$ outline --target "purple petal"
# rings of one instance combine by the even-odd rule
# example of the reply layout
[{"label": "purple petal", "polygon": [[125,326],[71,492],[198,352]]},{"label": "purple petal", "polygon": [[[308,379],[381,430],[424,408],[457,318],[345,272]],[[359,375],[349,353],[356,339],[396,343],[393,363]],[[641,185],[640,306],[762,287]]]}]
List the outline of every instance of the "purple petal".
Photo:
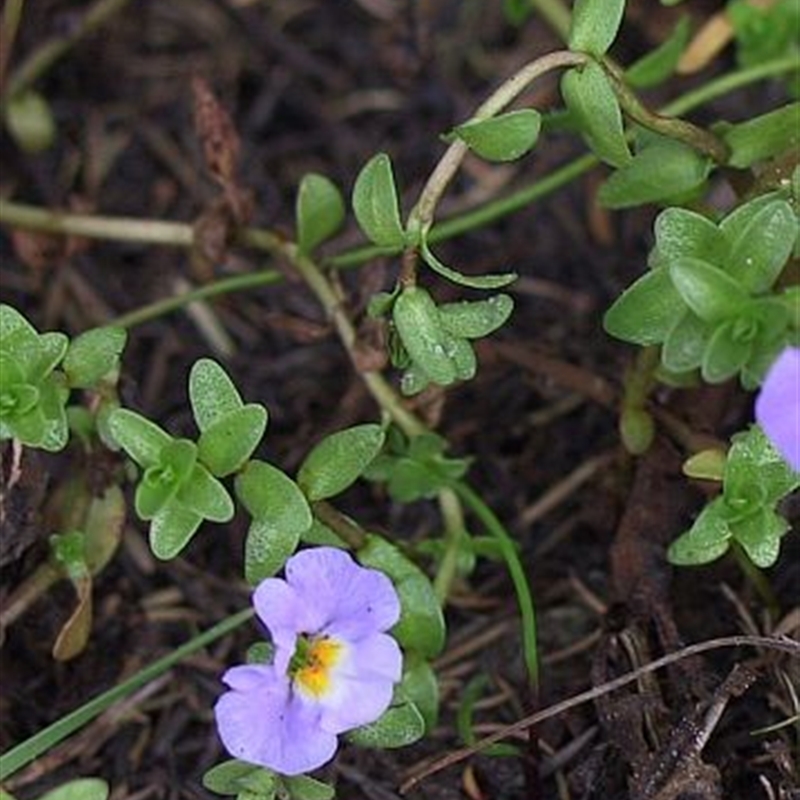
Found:
[{"label": "purple petal", "polygon": [[795,471],[800,471],[800,348],[786,348],[770,368],[756,401],[755,410],[756,419],[770,440]]},{"label": "purple petal", "polygon": [[221,740],[231,755],[249,763],[263,766],[285,775],[294,775],[310,771],[324,764],[334,756],[337,745],[336,734],[320,728],[320,710],[289,691],[289,682],[269,669],[264,669],[261,682],[255,685],[251,681],[252,675],[247,675],[247,682],[250,687],[247,691],[228,691],[219,698],[215,707],[216,722]]},{"label": "purple petal", "polygon": [[384,634],[378,634],[352,644],[348,657],[341,667],[335,669],[332,675],[335,691],[319,700],[322,709],[321,726],[330,732],[339,733],[377,720],[389,706],[392,700],[394,684],[400,679],[402,671],[402,657],[400,649],[395,640]]},{"label": "purple petal", "polygon": [[335,548],[321,547],[298,552],[286,564],[286,574],[289,584],[296,589],[300,596],[313,598],[314,606],[325,614],[324,626],[318,630],[351,641],[386,630],[396,623],[400,615],[400,605],[396,590],[387,576],[378,571],[361,567],[346,553]]},{"label": "purple petal", "polygon": [[318,632],[326,620],[326,609],[318,604],[313,593],[302,593],[282,579],[270,578],[260,582],[253,595],[253,603],[258,616],[268,629],[276,648],[274,664],[284,672],[294,651],[298,634]]}]

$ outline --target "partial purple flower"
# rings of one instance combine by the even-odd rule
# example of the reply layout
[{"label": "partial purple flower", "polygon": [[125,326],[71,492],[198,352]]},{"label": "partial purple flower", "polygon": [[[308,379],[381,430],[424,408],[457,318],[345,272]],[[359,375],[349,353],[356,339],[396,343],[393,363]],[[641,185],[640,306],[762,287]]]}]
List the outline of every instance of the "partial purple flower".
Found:
[{"label": "partial purple flower", "polygon": [[269,630],[275,649],[272,664],[232,667],[221,678],[230,688],[215,704],[217,727],[223,743],[232,756],[292,776],[315,769],[335,756],[338,734],[377,720],[391,704],[393,686],[401,678],[402,658],[398,643],[385,632],[400,619],[400,603],[394,586],[384,573],[359,566],[347,553],[334,548],[322,547],[299,552],[286,562],[285,579],[267,578],[255,590],[253,600],[257,615]]},{"label": "partial purple flower", "polygon": [[795,471],[800,471],[800,348],[788,347],[781,354],[769,370],[756,401],[755,410],[756,420],[776,448]]}]

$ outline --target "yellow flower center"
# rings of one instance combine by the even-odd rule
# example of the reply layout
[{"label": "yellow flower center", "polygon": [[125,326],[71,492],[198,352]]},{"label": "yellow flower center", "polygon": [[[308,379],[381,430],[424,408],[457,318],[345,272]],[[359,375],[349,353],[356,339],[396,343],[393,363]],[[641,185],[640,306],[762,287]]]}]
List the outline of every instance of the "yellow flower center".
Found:
[{"label": "yellow flower center", "polygon": [[289,665],[289,673],[292,677],[295,685],[300,691],[317,699],[329,692],[331,688],[331,670],[339,662],[343,655],[343,646],[341,642],[326,636],[314,638],[307,638],[303,636],[298,637],[295,653]]}]

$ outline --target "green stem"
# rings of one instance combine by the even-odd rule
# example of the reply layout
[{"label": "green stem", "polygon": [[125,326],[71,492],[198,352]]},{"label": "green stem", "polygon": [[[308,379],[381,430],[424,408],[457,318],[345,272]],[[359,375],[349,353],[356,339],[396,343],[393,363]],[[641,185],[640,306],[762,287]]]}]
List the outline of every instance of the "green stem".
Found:
[{"label": "green stem", "polygon": [[[338,296],[325,276],[316,264],[309,258],[301,254],[294,245],[288,244],[283,248],[286,255],[323,307],[333,322],[339,337],[352,360],[356,343],[356,332]],[[410,437],[426,432],[427,428],[405,406],[393,388],[379,371],[363,371],[359,375],[375,400],[389,415],[402,431]]]},{"label": "green stem", "polygon": [[97,696],[79,708],[58,720],[0,756],[0,781],[4,781],[32,761],[84,726],[116,702],[126,697],[167,671],[176,664],[239,627],[253,615],[252,609],[245,609],[227,618],[137,673],[124,682]]},{"label": "green stem", "polygon": [[800,71],[800,62],[796,54],[793,54],[727,74],[707,83],[669,103],[661,109],[660,113],[667,115],[682,115],[715,99],[738,89],[764,79],[775,77],[791,72]]},{"label": "green stem", "polygon": [[444,489],[439,492],[438,498],[440,510],[444,523],[444,533],[445,551],[433,583],[435,593],[441,605],[445,604],[457,572],[458,558],[462,543],[466,535],[464,523],[463,510],[458,497],[452,489]]},{"label": "green stem", "polygon": [[98,0],[83,16],[79,25],[73,29],[65,36],[49,40],[36,50],[32,54],[10,77],[0,100],[3,104],[16,95],[28,88],[82,39],[107,22],[123,8],[131,0]]},{"label": "green stem", "polygon": [[[475,121],[485,120],[496,115],[521,94],[534,80],[555,69],[585,64],[588,58],[585,54],[568,51],[557,51],[539,58],[524,66],[502,84],[480,105],[471,119]],[[408,230],[418,229],[426,232],[431,227],[437,205],[468,151],[466,144],[461,139],[455,139],[441,158],[428,179],[415,206],[410,213],[406,226]]]},{"label": "green stem", "polygon": [[220,279],[213,283],[148,304],[113,319],[108,323],[120,327],[131,328],[185,307],[192,303],[214,297],[280,282],[282,278],[281,274],[275,270],[262,270],[257,272]]},{"label": "green stem", "polygon": [[367,540],[367,535],[365,531],[327,501],[317,501],[312,504],[314,516],[336,533],[348,546],[357,551],[365,545]]},{"label": "green stem", "polygon": [[[194,242],[192,226],[187,224],[135,218],[90,216],[50,211],[21,203],[0,199],[0,224],[57,234],[121,241],[132,241],[165,246],[190,247]],[[428,240],[431,244],[449,239],[501,219],[543,198],[593,168],[598,162],[593,155],[583,155],[536,182],[509,195],[437,224],[432,228]],[[661,114],[680,115],[728,93],[761,80],[781,75],[798,69],[797,56],[788,56],[720,77],[662,107]],[[210,286],[205,286],[179,296],[144,306],[114,321],[130,327],[183,307],[193,301],[282,281],[279,271],[263,270],[253,274],[223,279]],[[336,269],[353,268],[387,252],[385,248],[362,246],[334,256],[326,261],[325,265]],[[259,250],[275,237],[265,231],[247,229],[241,235],[241,241]]]},{"label": "green stem", "polygon": [[452,488],[482,523],[486,529],[497,541],[506,564],[514,587],[521,616],[523,653],[530,684],[535,694],[538,690],[539,682],[539,665],[535,609],[525,573],[515,545],[510,535],[493,512],[465,481],[454,482]]},{"label": "green stem", "polygon": [[0,94],[5,82],[6,69],[17,34],[23,11],[25,0],[6,0],[0,23]]},{"label": "green stem", "polygon": [[603,59],[600,63],[610,80],[611,85],[623,111],[634,121],[655,132],[681,142],[709,156],[720,164],[726,163],[730,155],[730,149],[727,144],[714,134],[687,121],[657,113],[647,108],[625,82],[623,71],[615,66],[610,59]]}]

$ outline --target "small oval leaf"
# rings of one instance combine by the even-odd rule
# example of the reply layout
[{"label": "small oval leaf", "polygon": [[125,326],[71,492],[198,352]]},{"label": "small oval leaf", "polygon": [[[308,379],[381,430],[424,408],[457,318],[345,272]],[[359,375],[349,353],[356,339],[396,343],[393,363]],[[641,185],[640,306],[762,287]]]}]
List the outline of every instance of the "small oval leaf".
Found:
[{"label": "small oval leaf", "polygon": [[369,160],[359,173],[353,188],[352,203],[357,220],[365,235],[377,245],[400,249],[405,244],[405,235],[400,216],[398,196],[390,159],[386,153],[379,153]]},{"label": "small oval leaf", "polygon": [[434,658],[444,646],[446,631],[442,610],[430,581],[425,574],[396,547],[378,535],[369,535],[367,543],[358,553],[358,559],[362,565],[384,571],[393,581],[401,601],[401,618],[391,631],[405,650],[416,652],[426,658]]},{"label": "small oval leaf", "polygon": [[197,426],[202,433],[213,424],[229,414],[244,406],[241,397],[233,382],[222,367],[212,359],[202,358],[195,362],[191,369],[189,379],[189,393],[192,409]]},{"label": "small oval leaf", "polygon": [[304,176],[300,183],[296,204],[297,243],[300,251],[307,254],[337,231],[343,222],[345,215],[345,208],[341,193],[334,183],[323,175],[312,173]]},{"label": "small oval leaf", "polygon": [[267,410],[259,404],[248,404],[235,411],[229,413],[206,428],[198,440],[199,459],[215,476],[222,477],[232,474],[244,465],[260,442],[267,425]]},{"label": "small oval leaf", "polygon": [[601,66],[595,62],[591,62],[582,67],[568,70],[561,79],[561,90],[564,101],[577,122],[583,135],[593,152],[603,161],[615,167],[621,167],[632,159],[625,136],[620,106],[609,80]]},{"label": "small oval leaf", "polygon": [[490,334],[502,326],[508,319],[513,311],[514,303],[513,298],[506,294],[499,294],[485,300],[477,301],[463,301],[445,304],[438,307],[439,318],[442,325],[450,334],[459,338],[481,338]]},{"label": "small oval leaf", "polygon": [[704,184],[710,170],[710,160],[684,144],[664,138],[649,145],[634,156],[632,160],[611,174],[599,190],[598,199],[603,206],[614,209],[620,209],[662,201],[668,201],[695,191]]},{"label": "small oval leaf", "polygon": [[533,148],[538,138],[541,127],[541,115],[535,109],[521,109],[487,119],[469,121],[456,127],[452,132],[475,153],[486,160],[502,162],[518,159]]},{"label": "small oval leaf", "polygon": [[348,740],[360,746],[384,749],[400,748],[419,740],[425,734],[425,722],[423,716],[413,703],[409,702],[401,705],[390,707],[377,721],[349,732],[347,736]]},{"label": "small oval leaf", "polygon": [[109,415],[108,426],[110,431],[116,441],[139,466],[146,468],[158,462],[161,450],[173,440],[167,433],[154,423],[142,416],[128,409],[118,408]]},{"label": "small oval leaf", "polygon": [[92,387],[108,374],[119,368],[119,360],[127,339],[127,333],[123,328],[106,327],[93,329],[85,332],[71,341],[64,360],[63,368],[72,387],[81,388]]},{"label": "small oval leaf", "polygon": [[454,283],[470,288],[490,290],[505,287],[517,279],[518,275],[514,272],[489,274],[474,276],[466,275],[442,263],[429,248],[427,242],[423,238],[420,248],[423,259],[428,266],[440,275]]},{"label": "small oval leaf", "polygon": [[571,50],[589,53],[599,58],[605,54],[617,36],[623,17],[625,6],[625,0],[576,0],[572,10],[571,24],[568,39],[568,45]]},{"label": "small oval leaf", "polygon": [[156,515],[151,524],[149,532],[149,539],[151,550],[156,557],[162,560],[169,560],[178,555],[190,541],[202,522],[202,517],[196,512],[177,503],[169,503]]},{"label": "small oval leaf", "polygon": [[307,498],[312,501],[325,499],[339,494],[357,480],[381,449],[385,438],[385,433],[382,427],[376,424],[363,424],[339,431],[325,438],[312,449],[299,468],[297,476],[297,482]]}]

